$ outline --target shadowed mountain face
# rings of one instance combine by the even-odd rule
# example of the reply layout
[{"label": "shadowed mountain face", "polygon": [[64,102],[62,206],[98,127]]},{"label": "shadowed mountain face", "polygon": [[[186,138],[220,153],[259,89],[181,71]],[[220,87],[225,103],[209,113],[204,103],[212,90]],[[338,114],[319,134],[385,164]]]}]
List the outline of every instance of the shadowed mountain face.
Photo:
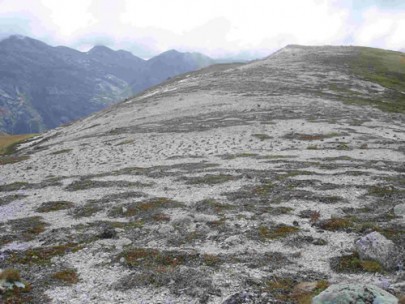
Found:
[{"label": "shadowed mountain face", "polygon": [[[11,267],[21,270],[21,276],[32,283],[32,290],[20,295],[35,303],[306,303],[329,284],[358,282],[386,285],[397,295],[404,294],[404,273],[396,273],[395,267],[405,261],[405,180],[404,53],[356,47],[314,47],[288,46],[266,59],[243,65],[216,65],[176,77],[137,96],[67,126],[51,130],[21,145],[17,154],[1,159],[0,194],[0,269]],[[383,261],[361,255],[354,246],[356,239],[374,231],[380,233],[386,247],[374,251],[387,253]],[[52,278],[60,276],[63,271],[69,271],[70,285]],[[379,281],[376,271],[383,274],[383,281]],[[166,56],[178,56],[170,51]]]},{"label": "shadowed mountain face", "polygon": [[51,47],[37,40],[19,36],[13,36],[0,42],[0,130],[12,133],[33,133],[56,127],[63,124],[87,115],[163,81],[170,77],[206,66],[213,63],[211,59],[200,54],[184,53],[173,51],[159,55],[148,61],[139,58],[126,51],[115,51],[103,46],[96,46],[88,52],[84,53],[65,47]]}]

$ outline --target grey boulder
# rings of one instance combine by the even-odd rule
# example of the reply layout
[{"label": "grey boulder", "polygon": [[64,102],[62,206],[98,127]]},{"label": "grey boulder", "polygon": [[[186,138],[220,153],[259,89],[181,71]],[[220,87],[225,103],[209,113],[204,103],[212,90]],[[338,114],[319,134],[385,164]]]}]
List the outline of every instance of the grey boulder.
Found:
[{"label": "grey boulder", "polygon": [[312,299],[312,304],[380,304],[397,304],[398,300],[395,296],[374,285],[354,284],[337,284],[329,287],[317,296]]},{"label": "grey boulder", "polygon": [[394,208],[394,214],[399,217],[401,217],[404,222],[405,220],[405,203],[401,203],[403,204],[396,205]]},{"label": "grey boulder", "polygon": [[394,243],[386,238],[378,232],[375,231],[364,236],[357,241],[356,240],[355,247],[357,252],[362,260],[369,259],[377,261],[387,269],[393,269],[397,266],[397,262],[396,258],[398,254],[397,249]]}]

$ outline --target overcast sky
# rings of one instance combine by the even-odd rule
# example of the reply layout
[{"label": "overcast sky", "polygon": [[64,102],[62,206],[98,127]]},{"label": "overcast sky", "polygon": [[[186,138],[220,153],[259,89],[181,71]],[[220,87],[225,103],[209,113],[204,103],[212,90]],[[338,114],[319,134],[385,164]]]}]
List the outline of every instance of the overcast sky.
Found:
[{"label": "overcast sky", "polygon": [[114,49],[126,49],[138,56],[147,58],[169,49],[176,49],[182,51],[198,51],[215,58],[228,56],[257,57],[265,56],[288,44],[321,45],[327,44],[338,45],[363,45],[396,50],[405,49],[405,0],[71,0],[67,1],[55,0],[0,0],[0,40],[12,34],[20,34],[41,40],[52,45],[65,45],[85,52],[94,45],[102,44]]}]

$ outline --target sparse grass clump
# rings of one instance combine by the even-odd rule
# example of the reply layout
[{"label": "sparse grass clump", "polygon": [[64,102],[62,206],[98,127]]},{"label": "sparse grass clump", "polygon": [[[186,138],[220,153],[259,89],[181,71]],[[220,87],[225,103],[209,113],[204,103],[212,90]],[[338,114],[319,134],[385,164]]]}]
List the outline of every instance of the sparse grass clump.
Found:
[{"label": "sparse grass clump", "polygon": [[321,216],[320,211],[314,211],[316,210],[312,211],[309,215],[310,222],[311,224],[315,224],[319,221],[320,217]]},{"label": "sparse grass clump", "polygon": [[233,205],[221,203],[214,199],[206,199],[204,200],[196,203],[195,207],[196,211],[201,212],[216,214],[219,214],[224,212],[224,211],[233,209],[234,207]]},{"label": "sparse grass clump", "polygon": [[273,190],[274,188],[274,184],[270,181],[268,181],[258,186],[254,187],[252,191],[254,195],[261,196],[266,196],[270,194]]},{"label": "sparse grass clump", "polygon": [[309,145],[308,147],[307,145],[307,150],[318,150],[318,145]]},{"label": "sparse grass clump", "polygon": [[252,134],[252,136],[257,138],[262,141],[269,139],[273,138],[272,137],[266,134]]},{"label": "sparse grass clump", "polygon": [[286,237],[299,231],[299,228],[293,226],[281,225],[280,225],[273,228],[269,228],[265,226],[260,226],[258,229],[259,237],[262,239],[278,239]]},{"label": "sparse grass clump", "polygon": [[397,191],[394,187],[390,186],[386,186],[374,185],[368,189],[368,194],[370,195],[382,197],[391,195],[397,192]]},{"label": "sparse grass clump", "polygon": [[69,214],[73,216],[75,218],[90,217],[94,215],[96,213],[104,209],[103,208],[100,204],[99,204],[89,201],[91,202],[88,202],[82,206],[77,207],[69,212]]},{"label": "sparse grass clump", "polygon": [[72,149],[62,149],[64,150],[60,150],[50,153],[53,155],[63,154],[68,153],[72,151]]},{"label": "sparse grass clump", "polygon": [[118,143],[115,145],[118,146],[125,145],[134,143],[136,141],[134,140],[128,139],[130,140],[125,140]]},{"label": "sparse grass clump", "polygon": [[166,214],[162,213],[157,213],[152,216],[152,219],[156,222],[169,222],[170,220],[170,216]]},{"label": "sparse grass clump", "polygon": [[18,236],[22,238],[24,241],[28,241],[32,240],[39,234],[45,231],[45,227],[49,225],[41,219],[43,218],[35,215],[34,217],[30,217],[13,220],[8,221],[8,223],[12,228],[13,232],[18,232]]},{"label": "sparse grass clump", "polygon": [[19,194],[15,194],[13,195],[9,195],[2,197],[0,197],[0,206],[9,204],[10,203],[16,200],[21,199],[27,196],[25,195]]},{"label": "sparse grass clump", "polygon": [[275,277],[267,281],[263,289],[263,291],[270,293],[281,303],[311,304],[312,298],[320,293],[328,287],[329,287],[329,283],[325,280],[322,280],[314,282],[306,282],[306,288],[298,288],[301,284],[295,280],[289,278],[285,278]]},{"label": "sparse grass clump", "polygon": [[157,249],[147,248],[130,248],[119,255],[119,259],[123,257],[127,266],[144,269],[162,269],[162,267],[167,268],[176,268],[180,266],[190,266],[194,267],[199,265],[214,266],[218,265],[221,261],[220,257],[213,255],[202,255],[195,253],[191,253],[179,251],[161,251]]},{"label": "sparse grass clump", "polygon": [[15,269],[11,268],[8,268],[0,272],[0,280],[4,280],[11,283],[18,281],[21,281],[21,279],[19,271]]},{"label": "sparse grass clump", "polygon": [[275,154],[273,155],[267,155],[263,157],[266,159],[274,160],[281,159],[285,159],[296,158],[296,156],[292,155],[279,155]]},{"label": "sparse grass clump", "polygon": [[50,263],[53,257],[63,255],[70,252],[76,252],[82,248],[82,246],[74,243],[67,243],[67,244],[50,247],[46,247],[34,248],[21,252],[14,252],[9,256],[8,262],[12,264],[29,264],[27,265],[36,264],[40,264],[42,265]]},{"label": "sparse grass clump", "polygon": [[117,181],[97,181],[89,179],[80,179],[82,180],[75,181],[73,182],[65,188],[68,191],[73,191],[86,190],[94,188],[98,188],[119,187],[143,187],[150,186],[150,184],[144,184],[139,182]]},{"label": "sparse grass clump", "polygon": [[211,185],[223,183],[237,179],[237,177],[232,175],[226,174],[221,174],[215,175],[211,174],[207,174],[207,175],[199,177],[195,177],[191,178],[188,179],[187,184],[204,184]]},{"label": "sparse grass clump", "polygon": [[240,158],[242,158],[255,157],[259,155],[255,153],[243,152],[245,153],[240,153],[235,155],[235,157]]},{"label": "sparse grass clump", "polygon": [[60,271],[53,274],[52,277],[52,278],[61,282],[65,284],[70,285],[78,283],[79,279],[77,273],[78,272],[74,269],[66,269],[61,271]]},{"label": "sparse grass clump", "polygon": [[348,144],[344,143],[341,143],[337,145],[336,148],[338,150],[350,150],[350,146],[349,148]]},{"label": "sparse grass clump", "polygon": [[75,206],[74,205],[72,202],[64,201],[52,201],[48,202],[45,202],[41,204],[41,206],[36,209],[36,211],[41,213],[50,212],[68,209],[69,209]]},{"label": "sparse grass clump", "polygon": [[[18,270],[11,268],[0,271],[0,281],[3,280],[12,286],[11,288],[7,288],[4,290],[0,290],[0,303],[9,304],[31,303],[32,298],[28,294],[31,290],[31,285],[27,282],[21,279],[20,274]],[[21,283],[23,285],[17,285]]]},{"label": "sparse grass clump", "polygon": [[16,163],[29,159],[29,156],[0,156],[0,165],[12,164]]},{"label": "sparse grass clump", "polygon": [[277,300],[282,301],[287,301],[289,298],[296,283],[293,279],[289,278],[274,278],[271,280],[267,281],[265,286],[264,289],[265,291],[271,293]]},{"label": "sparse grass clump", "polygon": [[339,202],[343,200],[342,197],[336,196],[323,196],[318,198],[319,202],[326,204],[334,204]]},{"label": "sparse grass clump", "polygon": [[14,182],[14,183],[2,185],[0,187],[0,192],[5,192],[16,191],[22,189],[23,189],[28,186],[29,186],[29,184],[25,182]]},{"label": "sparse grass clump", "polygon": [[109,213],[109,216],[116,217],[130,217],[137,216],[145,218],[152,218],[163,208],[177,208],[183,206],[183,204],[165,197],[154,198],[146,201],[135,202],[122,206],[117,206],[112,208]]},{"label": "sparse grass clump", "polygon": [[318,225],[319,228],[330,231],[342,231],[347,229],[353,226],[353,222],[349,219],[345,218],[329,218],[331,219],[324,220],[319,222]]},{"label": "sparse grass clump", "polygon": [[350,255],[343,256],[333,259],[332,259],[331,263],[332,269],[338,272],[350,273],[367,272],[373,272],[371,273],[379,272],[383,272],[383,267],[379,262],[372,260],[361,260],[358,254],[354,252]]}]

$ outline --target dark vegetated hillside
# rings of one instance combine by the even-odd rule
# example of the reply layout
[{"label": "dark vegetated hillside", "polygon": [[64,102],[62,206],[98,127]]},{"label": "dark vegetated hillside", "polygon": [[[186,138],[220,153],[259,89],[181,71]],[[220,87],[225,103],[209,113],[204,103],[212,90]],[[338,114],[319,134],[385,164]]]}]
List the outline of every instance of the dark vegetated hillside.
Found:
[{"label": "dark vegetated hillside", "polygon": [[183,53],[172,51],[160,55],[146,61],[122,50],[115,51],[103,46],[96,46],[88,52],[84,53],[65,47],[52,47],[42,42],[26,37],[13,36],[0,42],[0,129],[9,133],[30,133],[43,131],[88,115],[126,98],[163,81],[170,77],[206,66],[213,63],[212,59],[199,54]]}]

